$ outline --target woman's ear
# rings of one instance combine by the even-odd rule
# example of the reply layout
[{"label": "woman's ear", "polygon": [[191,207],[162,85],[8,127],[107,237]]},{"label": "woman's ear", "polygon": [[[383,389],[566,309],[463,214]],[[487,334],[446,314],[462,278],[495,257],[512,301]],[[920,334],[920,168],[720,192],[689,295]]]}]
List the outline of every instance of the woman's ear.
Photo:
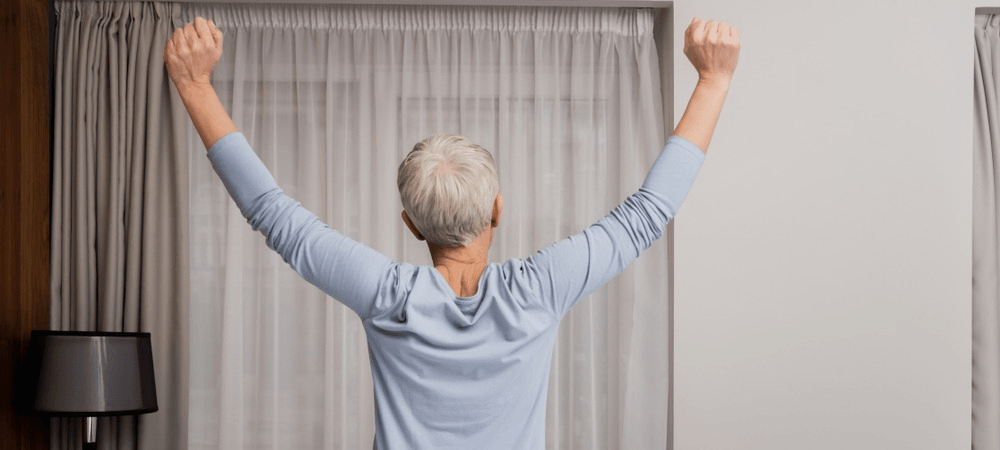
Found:
[{"label": "woman's ear", "polygon": [[498,193],[494,201],[491,222],[491,227],[495,228],[498,227],[500,218],[502,214],[503,208],[503,199],[502,194]]},{"label": "woman's ear", "polygon": [[406,211],[404,210],[401,215],[403,221],[416,238],[421,241],[426,240],[413,224],[408,215]]}]

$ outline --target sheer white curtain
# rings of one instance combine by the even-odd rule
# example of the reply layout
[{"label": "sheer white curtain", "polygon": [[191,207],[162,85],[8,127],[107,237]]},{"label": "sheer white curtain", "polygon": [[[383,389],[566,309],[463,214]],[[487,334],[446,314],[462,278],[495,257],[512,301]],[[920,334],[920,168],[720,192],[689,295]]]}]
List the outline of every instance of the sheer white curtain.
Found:
[{"label": "sheer white curtain", "polygon": [[[213,80],[224,104],[285,191],[341,232],[399,261],[430,264],[428,252],[402,225],[395,176],[398,163],[418,140],[441,131],[462,134],[490,150],[498,161],[505,211],[491,257],[493,261],[524,257],[593,223],[639,187],[648,169],[665,142],[651,10],[620,9],[189,4],[184,15],[210,17],[225,33],[225,49]],[[347,449],[370,448],[374,431],[372,386],[364,331],[354,313],[302,281],[247,225],[212,172],[192,128],[191,416],[191,448]],[[665,448],[667,436],[667,244],[659,241],[619,278],[576,306],[562,322],[553,360],[548,401],[547,447],[555,449]]]}]

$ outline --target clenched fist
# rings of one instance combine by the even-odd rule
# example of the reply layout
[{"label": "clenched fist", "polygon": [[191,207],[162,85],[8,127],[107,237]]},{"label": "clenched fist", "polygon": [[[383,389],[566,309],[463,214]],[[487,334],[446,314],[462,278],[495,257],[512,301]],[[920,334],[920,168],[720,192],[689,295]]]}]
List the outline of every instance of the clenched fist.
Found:
[{"label": "clenched fist", "polygon": [[167,41],[164,51],[164,61],[169,75],[178,89],[194,84],[209,85],[211,73],[222,52],[223,34],[212,21],[208,21],[198,16],[194,21],[181,28],[176,29],[172,37]]},{"label": "clenched fist", "polygon": [[695,16],[685,33],[685,45],[684,52],[697,71],[701,80],[729,80],[736,68],[740,47],[739,29],[722,22],[711,21],[705,22]]}]

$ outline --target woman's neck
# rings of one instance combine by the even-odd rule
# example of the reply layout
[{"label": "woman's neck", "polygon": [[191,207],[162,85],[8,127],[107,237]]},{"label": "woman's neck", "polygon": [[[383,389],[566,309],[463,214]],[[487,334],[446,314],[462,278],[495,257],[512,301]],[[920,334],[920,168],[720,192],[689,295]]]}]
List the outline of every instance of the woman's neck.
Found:
[{"label": "woman's neck", "polygon": [[443,247],[427,242],[434,266],[438,270],[457,296],[464,297],[472,296],[477,293],[480,279],[485,269],[488,265],[488,254],[492,239],[493,226],[488,228],[467,245],[459,247]]}]

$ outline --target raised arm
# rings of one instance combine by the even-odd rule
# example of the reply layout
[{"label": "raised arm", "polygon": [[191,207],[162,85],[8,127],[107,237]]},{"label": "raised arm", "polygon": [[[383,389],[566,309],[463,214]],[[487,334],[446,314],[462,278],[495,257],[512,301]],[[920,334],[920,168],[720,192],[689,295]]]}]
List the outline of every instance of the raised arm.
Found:
[{"label": "raised arm", "polygon": [[166,44],[163,57],[169,76],[176,87],[198,133],[207,149],[225,135],[238,130],[221,103],[210,82],[211,73],[222,52],[223,33],[211,22],[197,16],[194,22],[176,30]]},{"label": "raised arm", "polygon": [[722,108],[739,53],[739,39],[737,29],[712,21],[705,23],[695,18],[687,29],[685,52],[699,74],[699,81],[681,121],[652,167],[640,190],[628,198],[607,216],[581,233],[558,242],[525,260],[521,273],[541,298],[551,302],[550,307],[560,317],[579,300],[618,274],[655,240],[660,238],[666,224],[676,213],[692,185],[703,161]]},{"label": "raised arm", "polygon": [[738,28],[714,21],[704,22],[695,17],[685,32],[685,53],[698,73],[699,81],[684,113],[673,134],[687,139],[699,147],[703,152],[707,151],[725,100],[738,59],[740,44]]},{"label": "raised arm", "polygon": [[222,52],[223,34],[212,22],[199,17],[195,21],[176,31],[164,48],[165,65],[207,150],[209,160],[243,215],[252,227],[264,235],[268,246],[280,254],[285,261],[306,280],[350,308],[363,318],[380,309],[376,296],[380,292],[392,292],[395,263],[383,255],[327,227],[320,219],[282,191],[225,110],[210,83],[211,73]]}]

